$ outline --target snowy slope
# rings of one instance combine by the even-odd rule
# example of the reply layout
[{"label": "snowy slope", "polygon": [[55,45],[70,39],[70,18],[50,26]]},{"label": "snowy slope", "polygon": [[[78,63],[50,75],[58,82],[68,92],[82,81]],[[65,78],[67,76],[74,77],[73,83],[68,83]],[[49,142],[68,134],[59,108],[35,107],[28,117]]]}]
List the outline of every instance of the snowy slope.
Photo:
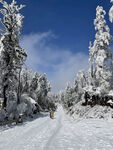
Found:
[{"label": "snowy slope", "polygon": [[112,150],[113,148],[113,121],[96,120],[92,120],[94,119],[72,121],[68,116],[66,116],[62,108],[60,106],[55,114],[55,119],[53,119],[53,120],[49,118],[49,115],[44,115],[37,119],[29,122],[27,122],[22,125],[15,126],[11,128],[5,128],[1,127],[0,132],[0,150]]},{"label": "snowy slope", "polygon": [[72,106],[71,110],[68,111],[69,115],[70,113],[71,115],[74,119],[82,118],[87,119],[93,118],[94,119],[100,119],[104,118],[106,120],[113,120],[113,109],[107,106],[96,105],[92,107],[90,105],[84,106],[83,107],[81,102],[78,102],[76,105]]}]

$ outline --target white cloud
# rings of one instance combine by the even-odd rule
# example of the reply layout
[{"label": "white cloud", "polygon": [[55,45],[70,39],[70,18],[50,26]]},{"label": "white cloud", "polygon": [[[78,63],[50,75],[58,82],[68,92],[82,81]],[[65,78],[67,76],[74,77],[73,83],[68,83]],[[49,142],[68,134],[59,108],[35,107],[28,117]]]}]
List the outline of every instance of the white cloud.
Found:
[{"label": "white cloud", "polygon": [[76,73],[81,69],[87,69],[88,67],[88,56],[82,53],[73,54],[68,48],[67,50],[61,49],[55,45],[52,44],[53,37],[54,38],[56,38],[54,34],[51,32],[47,32],[45,33],[41,33],[26,35],[24,35],[21,41],[21,45],[26,49],[28,53],[27,64],[31,69],[36,70],[42,73],[46,72],[48,79],[51,81],[52,85],[52,91],[56,92],[65,88],[67,82],[69,82],[72,84],[76,76]]}]

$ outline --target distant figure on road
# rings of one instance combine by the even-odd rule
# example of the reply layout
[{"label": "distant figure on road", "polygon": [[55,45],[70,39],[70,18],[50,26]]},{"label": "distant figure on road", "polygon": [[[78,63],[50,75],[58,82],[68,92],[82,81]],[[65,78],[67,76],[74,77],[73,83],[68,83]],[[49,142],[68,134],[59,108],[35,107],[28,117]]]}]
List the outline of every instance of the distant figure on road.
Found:
[{"label": "distant figure on road", "polygon": [[53,119],[54,117],[54,112],[51,108],[49,112],[50,112],[50,118]]},{"label": "distant figure on road", "polygon": [[18,123],[22,123],[23,121],[23,114],[19,114],[19,117],[17,121],[16,120],[16,125]]}]

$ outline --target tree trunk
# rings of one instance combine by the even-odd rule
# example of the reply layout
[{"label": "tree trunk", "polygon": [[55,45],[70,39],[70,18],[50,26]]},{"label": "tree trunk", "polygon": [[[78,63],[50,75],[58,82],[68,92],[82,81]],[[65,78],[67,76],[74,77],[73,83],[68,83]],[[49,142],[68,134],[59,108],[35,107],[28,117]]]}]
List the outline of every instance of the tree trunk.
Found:
[{"label": "tree trunk", "polygon": [[6,85],[5,87],[4,85],[3,92],[3,98],[4,96],[3,106],[1,107],[6,108],[7,104],[7,98],[6,93],[8,85]]},{"label": "tree trunk", "polygon": [[20,68],[19,75],[19,81],[17,94],[17,104],[20,104],[20,99],[21,91],[20,87],[21,89],[21,70]]},{"label": "tree trunk", "polygon": [[[6,108],[7,104],[7,98],[6,94],[8,86],[7,83],[3,88],[3,97],[4,99],[3,104],[3,108]],[[4,80],[4,84],[8,79],[8,74],[6,74]]]}]

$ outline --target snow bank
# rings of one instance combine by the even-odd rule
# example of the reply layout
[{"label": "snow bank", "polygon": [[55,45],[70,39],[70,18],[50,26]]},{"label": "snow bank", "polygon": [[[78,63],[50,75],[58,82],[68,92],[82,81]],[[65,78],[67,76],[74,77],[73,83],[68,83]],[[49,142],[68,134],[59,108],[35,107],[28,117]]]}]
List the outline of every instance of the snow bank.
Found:
[{"label": "snow bank", "polygon": [[36,104],[37,104],[34,99],[33,99],[26,94],[23,94],[21,97],[20,104],[16,104],[18,103],[16,101],[12,101],[8,102],[8,106],[7,104],[6,110],[1,109],[0,112],[0,122],[2,122],[8,120],[13,120],[18,119],[20,114],[24,115],[25,116],[31,116],[37,108],[36,109]]},{"label": "snow bank", "polygon": [[26,94],[23,94],[21,97],[21,102],[23,102],[19,105],[18,106],[18,112],[22,114],[24,114],[28,116],[28,115],[32,115],[35,110],[36,110],[36,106],[34,105],[36,105],[36,101],[30,97]]},{"label": "snow bank", "polygon": [[71,115],[73,115],[71,116],[75,119],[82,118],[86,119],[84,118],[90,118],[105,119],[107,120],[113,118],[113,109],[107,106],[105,106],[95,105],[94,107],[88,106],[90,105],[84,106],[83,107],[81,102],[77,103],[73,108],[72,107],[68,113]]}]

